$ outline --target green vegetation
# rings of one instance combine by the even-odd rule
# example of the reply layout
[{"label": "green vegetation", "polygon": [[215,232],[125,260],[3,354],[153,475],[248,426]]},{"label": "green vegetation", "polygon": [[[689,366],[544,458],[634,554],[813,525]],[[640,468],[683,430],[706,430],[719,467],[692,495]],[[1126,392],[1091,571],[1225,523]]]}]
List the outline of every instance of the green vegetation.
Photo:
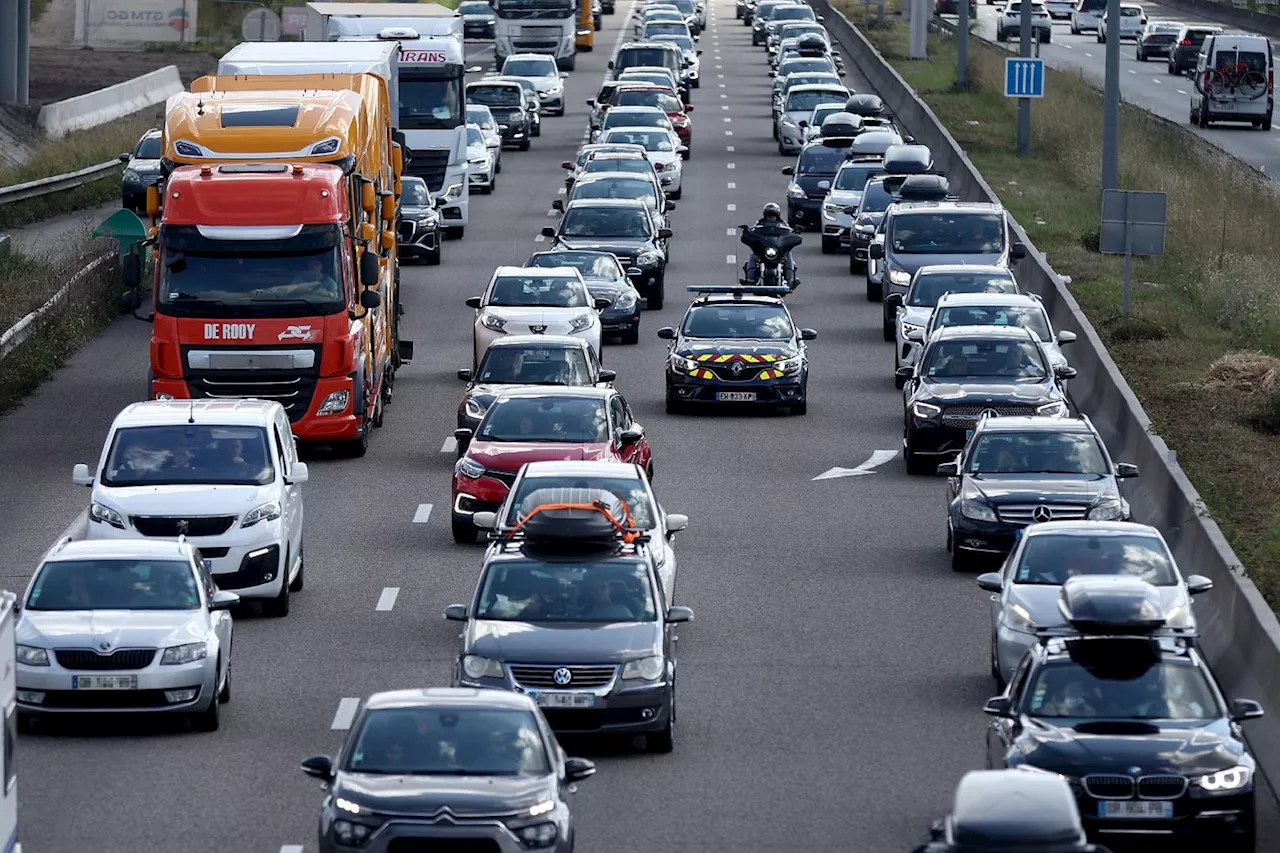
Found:
[{"label": "green vegetation", "polygon": [[[1280,234],[1280,198],[1274,183],[1175,125],[1127,105],[1121,107],[1121,187],[1163,191],[1168,194],[1167,254],[1160,259],[1135,260],[1133,324],[1127,331],[1121,321],[1122,258],[1098,254],[1101,126],[1101,91],[1080,76],[1048,70],[1045,99],[1034,104],[1031,156],[1016,157],[1016,105],[1002,93],[1004,53],[972,40],[969,90],[955,90],[956,50],[952,39],[931,37],[928,61],[908,61],[905,23],[886,19],[886,27],[868,27],[865,33],[932,108],[1058,273],[1070,277],[1072,290],[1163,437],[1173,449],[1251,575],[1273,606],[1280,604],[1280,406],[1280,293],[1274,284],[1280,274],[1274,239]],[[863,6],[845,1],[851,19],[861,16]]]}]

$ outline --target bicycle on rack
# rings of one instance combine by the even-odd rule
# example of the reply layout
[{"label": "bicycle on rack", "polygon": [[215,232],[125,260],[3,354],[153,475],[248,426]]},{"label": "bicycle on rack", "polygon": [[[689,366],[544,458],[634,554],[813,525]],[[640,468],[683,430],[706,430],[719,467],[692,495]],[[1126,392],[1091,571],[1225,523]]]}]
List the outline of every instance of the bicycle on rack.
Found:
[{"label": "bicycle on rack", "polygon": [[1267,74],[1250,68],[1247,63],[1241,62],[1236,64],[1207,69],[1196,78],[1196,89],[1201,94],[1212,98],[1239,97],[1253,100],[1266,95],[1270,88]]}]

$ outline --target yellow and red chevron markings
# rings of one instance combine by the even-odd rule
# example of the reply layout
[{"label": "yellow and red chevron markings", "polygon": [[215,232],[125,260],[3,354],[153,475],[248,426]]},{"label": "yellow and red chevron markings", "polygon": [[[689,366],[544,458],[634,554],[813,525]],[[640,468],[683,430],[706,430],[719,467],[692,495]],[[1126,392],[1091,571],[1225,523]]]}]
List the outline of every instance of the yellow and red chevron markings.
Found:
[{"label": "yellow and red chevron markings", "polygon": [[782,359],[782,356],[776,355],[728,354],[720,354],[709,353],[696,356],[691,360],[716,364],[722,364],[740,360],[750,364],[768,364]]}]

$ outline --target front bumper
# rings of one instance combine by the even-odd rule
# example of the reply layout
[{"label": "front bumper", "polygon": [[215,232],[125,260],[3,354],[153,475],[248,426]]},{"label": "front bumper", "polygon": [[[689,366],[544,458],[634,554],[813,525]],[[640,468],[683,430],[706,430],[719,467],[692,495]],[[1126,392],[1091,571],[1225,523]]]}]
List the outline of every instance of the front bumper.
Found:
[{"label": "front bumper", "polygon": [[1207,795],[1194,786],[1189,786],[1187,793],[1172,802],[1174,817],[1167,819],[1123,819],[1099,817],[1101,801],[1088,795],[1078,782],[1073,782],[1078,806],[1086,832],[1090,839],[1104,844],[1115,843],[1116,839],[1139,834],[1153,839],[1204,844],[1220,843],[1243,835],[1255,825],[1255,807],[1252,783],[1246,791],[1229,795]]},{"label": "front bumper", "polygon": [[503,145],[515,145],[520,143],[529,138],[529,131],[527,122],[523,122],[514,123],[499,123],[498,127],[501,140]]},{"label": "front bumper", "polygon": [[1015,543],[1019,526],[998,522],[984,521],[970,518],[961,514],[957,501],[952,504],[950,511],[953,546],[967,553],[1000,557],[1009,553]]},{"label": "front bumper", "polygon": [[[93,671],[68,670],[60,666],[51,650],[49,666],[16,665],[17,708],[24,714],[143,713],[154,712],[188,712],[205,709],[214,701],[217,661],[212,656],[189,664],[160,666],[162,651],[158,650],[150,664],[141,670]],[[79,675],[136,677],[136,686],[130,689],[73,689],[73,679]],[[173,691],[187,691],[175,695]]]},{"label": "front bumper", "polygon": [[464,38],[472,38],[493,39],[495,36],[496,25],[492,22],[488,23],[464,23]]},{"label": "front bumper", "polygon": [[[318,850],[322,853],[386,853],[403,850],[483,850],[495,853],[527,853],[531,848],[524,846],[504,822],[495,818],[458,818],[451,815],[440,821],[432,820],[430,816],[421,817],[395,816],[380,824],[367,841],[356,847],[338,844],[331,835],[332,822],[348,818],[345,813],[331,813],[327,807],[322,816],[319,831]],[[563,833],[558,830],[556,840],[549,847],[537,848],[547,853],[561,853],[570,849]],[[541,819],[522,820],[524,826],[556,821],[554,813]],[[356,822],[365,822],[357,817]]]},{"label": "front bumper", "polygon": [[860,231],[851,226],[849,241],[850,243],[850,251],[855,261],[865,263],[869,260],[868,249],[875,232],[868,232]]},{"label": "front bumper", "polygon": [[[668,368],[666,372],[666,385],[668,398],[675,400],[697,403],[727,403],[737,405],[781,405],[805,403],[807,399],[807,371],[774,379],[764,380],[730,381],[717,378],[697,378],[675,372]],[[730,394],[755,393],[755,400],[721,400],[721,393]]]},{"label": "front bumper", "polygon": [[604,334],[615,334],[637,330],[642,316],[638,301],[636,307],[629,311],[622,311],[606,310],[600,314],[601,329]]},{"label": "front bumper", "polygon": [[540,109],[544,114],[553,111],[558,111],[564,109],[564,92],[562,91],[552,94],[539,93],[539,101]]},{"label": "front bumper", "polygon": [[1170,56],[1173,45],[1169,43],[1145,43],[1139,42],[1138,47],[1149,57],[1166,57]]},{"label": "front bumper", "polygon": [[825,237],[838,237],[842,247],[850,245],[851,239],[850,235],[852,222],[852,215],[843,213],[833,214],[823,209],[821,215],[821,234]]},{"label": "front bumper", "polygon": [[[633,734],[657,731],[667,728],[673,702],[673,684],[669,681],[648,682],[637,679],[625,681],[615,675],[614,679],[602,688],[558,691],[593,695],[593,707],[580,709],[543,708],[543,713],[551,727],[559,734]],[[522,689],[509,674],[505,679],[485,678],[474,680],[463,677],[455,679],[455,686],[497,689],[534,693]]]},{"label": "front bumper", "polygon": [[788,222],[793,228],[797,225],[808,227],[815,227],[821,221],[823,198],[789,198],[787,212]]},{"label": "front bumper", "polygon": [[470,187],[479,187],[484,188],[493,186],[493,175],[491,166],[482,167],[478,166],[472,168],[468,173],[468,183]]},{"label": "front bumper", "polygon": [[793,124],[778,122],[778,143],[781,149],[787,153],[799,153],[805,142],[805,130]]},{"label": "front bumper", "polygon": [[904,441],[913,454],[928,456],[941,456],[950,455],[960,452],[964,446],[968,427],[957,427],[951,426],[940,420],[930,420],[916,419],[913,415],[909,415],[910,420]]},{"label": "front bumper", "polygon": [[[507,496],[509,489],[509,484],[491,476],[482,476],[474,479],[461,476],[455,473],[453,479],[453,501],[452,510],[454,515],[462,517],[471,517],[475,512],[488,511],[496,511]],[[514,471],[510,476],[514,481]]]},{"label": "front bumper", "polygon": [[439,220],[437,219],[434,225],[423,226],[416,222],[402,221],[400,225],[397,246],[399,252],[407,257],[423,255],[437,251],[440,247]]},{"label": "front bumper", "polygon": [[[632,284],[642,297],[646,298],[656,293],[664,281],[665,264],[656,264],[651,266],[639,267],[641,274],[629,278]],[[635,265],[633,260],[630,264]]]}]

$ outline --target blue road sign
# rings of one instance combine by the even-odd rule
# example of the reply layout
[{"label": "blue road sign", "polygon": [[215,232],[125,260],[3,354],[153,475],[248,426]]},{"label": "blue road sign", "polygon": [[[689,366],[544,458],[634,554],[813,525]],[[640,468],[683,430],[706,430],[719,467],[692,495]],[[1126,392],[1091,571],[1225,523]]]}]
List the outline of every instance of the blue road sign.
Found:
[{"label": "blue road sign", "polygon": [[1007,58],[1005,66],[1004,95],[1009,98],[1043,98],[1045,81],[1044,59],[1035,58]]}]

